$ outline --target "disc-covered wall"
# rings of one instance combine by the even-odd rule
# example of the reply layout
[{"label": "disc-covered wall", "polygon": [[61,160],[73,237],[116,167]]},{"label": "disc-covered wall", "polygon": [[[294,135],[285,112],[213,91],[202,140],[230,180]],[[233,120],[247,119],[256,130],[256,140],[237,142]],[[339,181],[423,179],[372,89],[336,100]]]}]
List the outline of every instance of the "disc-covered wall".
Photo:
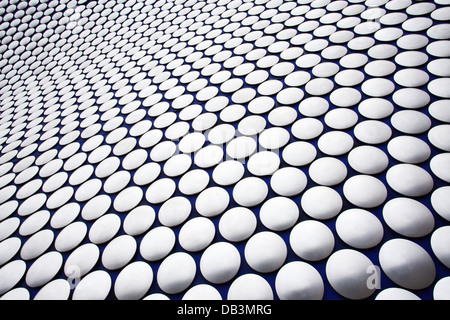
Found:
[{"label": "disc-covered wall", "polygon": [[331,1],[327,0],[197,0],[71,0],[0,1],[0,299],[153,299],[190,300],[405,299],[450,299],[450,1],[370,0]]}]

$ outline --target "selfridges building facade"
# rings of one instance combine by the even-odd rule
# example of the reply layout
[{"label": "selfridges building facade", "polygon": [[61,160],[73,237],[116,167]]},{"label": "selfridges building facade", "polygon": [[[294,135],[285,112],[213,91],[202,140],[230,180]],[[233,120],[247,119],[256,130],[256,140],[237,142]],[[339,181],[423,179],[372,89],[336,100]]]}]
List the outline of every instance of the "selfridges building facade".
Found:
[{"label": "selfridges building facade", "polygon": [[71,0],[2,0],[0,8],[0,299],[90,300],[95,299],[237,300],[450,299],[450,1],[370,0],[331,1],[327,0],[101,0],[97,1]]}]

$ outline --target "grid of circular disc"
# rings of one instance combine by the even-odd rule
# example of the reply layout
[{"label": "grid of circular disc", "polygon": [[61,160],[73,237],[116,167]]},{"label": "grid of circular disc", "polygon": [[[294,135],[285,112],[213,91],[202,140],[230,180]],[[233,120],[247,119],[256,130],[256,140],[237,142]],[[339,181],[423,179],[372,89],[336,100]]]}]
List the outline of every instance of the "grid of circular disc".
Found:
[{"label": "grid of circular disc", "polygon": [[450,97],[449,2],[299,0],[230,0],[192,1],[166,0],[28,1],[0,1],[0,299],[334,299],[449,299],[449,267],[450,175]]}]

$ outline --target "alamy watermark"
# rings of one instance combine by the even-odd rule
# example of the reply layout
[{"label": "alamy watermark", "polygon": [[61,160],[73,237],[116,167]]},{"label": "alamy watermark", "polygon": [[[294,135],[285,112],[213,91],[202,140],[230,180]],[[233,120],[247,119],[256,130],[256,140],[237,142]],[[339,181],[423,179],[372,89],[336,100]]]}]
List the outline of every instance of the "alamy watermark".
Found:
[{"label": "alamy watermark", "polygon": [[381,271],[380,267],[375,265],[372,265],[367,268],[366,272],[368,276],[368,277],[366,281],[366,285],[369,290],[376,290],[381,289]]},{"label": "alamy watermark", "polygon": [[67,265],[65,269],[65,273],[68,278],[66,279],[70,286],[71,290],[74,290],[80,281],[81,279],[81,268],[77,265]]}]

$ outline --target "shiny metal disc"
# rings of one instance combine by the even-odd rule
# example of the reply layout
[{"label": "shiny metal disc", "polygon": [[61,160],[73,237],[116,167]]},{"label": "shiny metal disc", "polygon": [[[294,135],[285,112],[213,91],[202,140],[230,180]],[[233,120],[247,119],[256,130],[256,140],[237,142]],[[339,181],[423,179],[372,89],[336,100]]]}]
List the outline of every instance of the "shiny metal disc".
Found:
[{"label": "shiny metal disc", "polygon": [[448,300],[449,294],[448,286],[449,282],[449,278],[447,277],[446,277],[439,280],[434,287],[433,292],[433,296],[434,300]]},{"label": "shiny metal disc", "polygon": [[418,201],[408,198],[395,198],[386,203],[383,208],[383,217],[388,226],[399,234],[409,237],[421,237],[429,234],[434,228],[435,224],[435,220],[430,210],[424,205]]},{"label": "shiny metal disc", "polygon": [[264,201],[268,193],[268,187],[266,183],[262,179],[254,177],[250,177],[242,180],[237,183],[233,190],[233,197],[236,202],[241,205],[247,207],[251,207],[259,204]]},{"label": "shiny metal disc", "polygon": [[[379,254],[380,263],[383,270],[388,277],[397,284],[406,289],[422,289],[428,287],[434,281],[436,273],[435,265],[429,254],[419,245],[409,240],[401,239],[392,239],[385,243],[381,248]],[[405,264],[407,264],[411,267],[401,273],[395,272]]]},{"label": "shiny metal disc", "polygon": [[397,300],[421,300],[418,296],[411,292],[407,290],[400,288],[387,288],[389,289],[385,289],[378,294],[375,299],[378,300],[390,300],[388,301]]},{"label": "shiny metal disc", "polygon": [[345,182],[343,192],[347,200],[357,206],[361,208],[373,208],[383,204],[387,197],[387,190],[384,184],[378,179],[372,176],[366,175],[357,175],[350,178]]},{"label": "shiny metal disc", "polygon": [[62,265],[63,261],[63,257],[59,252],[51,251],[41,256],[32,263],[31,267],[27,271],[25,278],[27,285],[33,288],[39,287],[47,283],[54,278],[59,271]]},{"label": "shiny metal disc", "polygon": [[219,215],[226,210],[231,199],[225,189],[218,187],[211,187],[201,192],[198,196],[195,203],[195,208],[199,214],[205,217],[213,217]]},{"label": "shiny metal disc", "polygon": [[334,217],[339,213],[341,209],[343,204],[341,196],[334,190],[329,187],[322,186],[318,186],[309,189],[303,193],[301,200],[301,206],[304,212],[309,216],[315,219],[321,220],[325,220]]},{"label": "shiny metal disc", "polygon": [[230,286],[228,291],[227,298],[229,300],[274,300],[274,295],[272,289],[269,283],[262,276],[252,273],[242,275],[234,280]]},{"label": "shiny metal disc", "polygon": [[328,157],[324,157],[314,161],[314,162],[310,164],[309,171],[310,176],[313,181],[320,185],[327,186],[331,186],[336,185],[342,182],[346,178],[347,174],[347,169],[344,163],[336,158]]},{"label": "shiny metal disc", "polygon": [[227,282],[235,277],[240,267],[241,259],[238,250],[233,245],[226,242],[218,242],[208,247],[202,255],[200,262],[200,270],[205,279],[214,284],[219,284]]},{"label": "shiny metal disc", "polygon": [[164,259],[157,273],[157,282],[159,287],[167,294],[175,294],[184,291],[193,281],[196,274],[196,264],[193,258],[188,253],[178,252],[172,254]]},{"label": "shiny metal disc", "polygon": [[106,271],[98,270],[90,273],[80,280],[73,294],[73,300],[105,300],[108,295],[112,285],[112,281],[110,275]]},{"label": "shiny metal disc", "polygon": [[128,264],[129,261],[131,260],[135,253],[137,246],[136,242],[133,237],[127,235],[123,235],[116,238],[109,242],[102,254],[101,260],[103,265],[109,270],[116,270],[121,268]]},{"label": "shiny metal disc", "polygon": [[222,300],[222,297],[220,293],[217,289],[210,285],[205,284],[201,284],[192,287],[185,293],[182,299],[182,300],[186,300],[190,301],[197,300],[205,301],[205,300],[209,301],[214,300]]},{"label": "shiny metal disc", "polygon": [[423,133],[429,130],[431,126],[431,120],[424,114],[418,111],[414,110],[403,110],[398,112],[391,117],[391,123],[396,130],[409,134],[418,134]]},{"label": "shiny metal disc", "polygon": [[141,242],[140,247],[140,253],[143,258],[148,261],[157,261],[162,259],[166,257],[170,252],[175,244],[175,240],[176,240],[174,232],[170,228],[162,226],[153,229],[146,234]]},{"label": "shiny metal disc", "polygon": [[[281,300],[322,300],[324,292],[324,287],[323,280],[319,272],[310,265],[304,262],[295,261],[287,264],[282,267],[277,274],[276,281],[276,291]],[[308,281],[308,285],[304,284]]]},{"label": "shiny metal disc", "polygon": [[372,248],[381,242],[384,234],[383,225],[377,217],[368,211],[360,209],[349,209],[340,214],[336,221],[336,229],[339,236],[342,240],[354,248],[363,249]]},{"label": "shiny metal disc", "polygon": [[299,209],[296,203],[290,199],[285,197],[274,197],[264,203],[261,207],[259,216],[261,221],[264,226],[273,231],[280,231],[285,230],[290,228],[297,222],[299,215]]},{"label": "shiny metal disc", "polygon": [[450,262],[449,257],[449,251],[443,245],[443,244],[447,238],[448,240],[449,234],[449,230],[448,226],[444,226],[434,231],[431,237],[431,245],[433,252],[436,256],[447,268]]},{"label": "shiny metal disc", "polygon": [[138,1],[0,0],[0,299],[145,300],[300,299],[444,299],[448,297],[448,242],[446,225],[450,220],[450,90],[450,0],[421,1],[399,0],[374,0]]},{"label": "shiny metal disc", "polygon": [[283,239],[278,235],[272,232],[267,231],[265,232],[257,233],[250,238],[245,247],[245,258],[250,267],[256,271],[263,273],[266,273],[274,271],[280,268],[283,264],[286,258],[287,252],[287,248]]},{"label": "shiny metal disc", "polygon": [[308,221],[303,221],[296,225],[291,231],[289,240],[291,248],[292,248],[296,255],[303,259],[310,261],[319,261],[328,257],[334,249],[335,241],[333,234],[329,228],[324,223],[313,220],[306,220]]},{"label": "shiny metal disc", "polygon": [[272,176],[270,183],[271,189],[281,196],[289,197],[297,195],[303,191],[306,187],[307,183],[307,178],[305,174],[300,170],[296,168],[290,167],[286,167],[276,171]]},{"label": "shiny metal disc", "polygon": [[408,136],[400,136],[391,140],[388,144],[388,151],[391,156],[401,162],[406,163],[416,164],[421,163],[425,161],[429,158],[431,154],[431,150],[429,146],[422,140],[414,137]]},{"label": "shiny metal disc", "polygon": [[226,239],[233,242],[239,242],[247,239],[253,234],[255,230],[257,225],[257,221],[255,216],[251,210],[246,208],[239,207],[235,207],[225,212],[221,217],[219,223],[219,231],[222,236]]},{"label": "shiny metal disc", "polygon": [[83,241],[86,236],[87,232],[87,227],[85,223],[80,221],[71,223],[67,226],[59,233],[54,242],[55,249],[60,252],[67,252],[75,248]]},{"label": "shiny metal disc", "polygon": [[95,221],[91,228],[89,230],[89,238],[92,243],[96,244],[100,244],[105,243],[112,239],[116,235],[119,230],[121,226],[121,221],[118,215],[114,214],[106,214]]},{"label": "shiny metal disc", "polygon": [[178,238],[180,244],[186,251],[193,252],[197,252],[206,248],[210,244],[213,239],[215,235],[215,228],[213,224],[210,219],[203,217],[198,217],[190,220],[183,225],[180,231]]},{"label": "shiny metal disc", "polygon": [[114,286],[114,290],[116,297],[120,300],[137,300],[142,298],[146,294],[150,287],[153,281],[153,271],[150,265],[144,262],[139,261],[128,265],[120,272],[115,282]]},{"label": "shiny metal disc", "polygon": [[450,187],[442,187],[437,189],[432,193],[431,198],[431,203],[434,210],[442,217],[448,221],[449,221],[450,215],[450,211],[447,207],[448,203],[447,195],[448,195],[450,191]]},{"label": "shiny metal disc", "polygon": [[126,233],[132,236],[140,235],[148,230],[152,226],[156,216],[155,212],[153,208],[149,206],[139,206],[130,211],[123,222],[123,228]]},{"label": "shiny metal disc", "polygon": [[100,251],[96,244],[88,243],[79,247],[71,253],[69,257],[68,257],[64,266],[64,272],[67,277],[75,275],[80,277],[85,275],[90,272],[99,259]]},{"label": "shiny metal disc", "polygon": [[0,277],[2,280],[0,288],[0,293],[3,295],[11,289],[18,283],[25,273],[26,269],[26,265],[24,261],[20,260],[15,260],[3,266],[0,270]]},{"label": "shiny metal disc", "polygon": [[391,168],[387,171],[386,178],[389,185],[393,189],[403,195],[411,197],[417,197],[425,195],[429,193],[432,189],[434,185],[434,181],[429,173],[420,167],[415,165],[409,164],[400,164]]},{"label": "shiny metal disc", "polygon": [[366,298],[372,295],[375,290],[376,289],[367,287],[367,270],[373,265],[370,259],[363,254],[355,250],[349,249],[344,249],[337,251],[327,260],[326,271],[327,278],[334,290],[335,290],[341,295],[349,299],[357,300]]}]

